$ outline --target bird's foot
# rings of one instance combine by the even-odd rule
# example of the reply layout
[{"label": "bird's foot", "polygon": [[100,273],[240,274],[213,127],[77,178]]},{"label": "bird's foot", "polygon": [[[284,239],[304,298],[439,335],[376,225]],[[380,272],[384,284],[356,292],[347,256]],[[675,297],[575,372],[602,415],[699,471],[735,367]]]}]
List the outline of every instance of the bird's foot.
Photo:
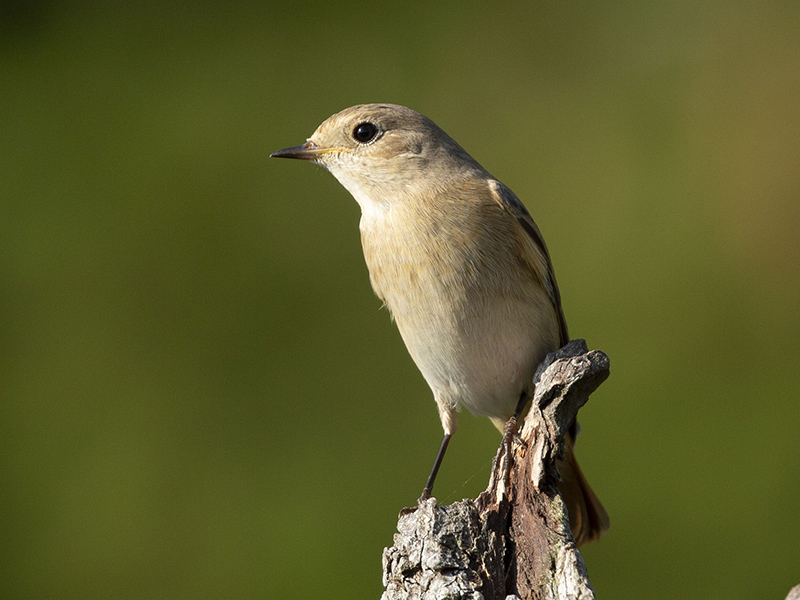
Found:
[{"label": "bird's foot", "polygon": [[497,502],[508,497],[508,491],[511,487],[511,474],[513,463],[513,456],[512,451],[514,442],[523,443],[518,434],[518,420],[516,416],[512,416],[506,423],[504,429],[502,439],[493,463],[492,474],[488,490],[494,496]]},{"label": "bird's foot", "polygon": [[421,504],[432,498],[431,491],[426,487],[417,501],[417,505],[412,507],[406,507],[400,510],[399,516],[403,516],[411,514],[417,510]]}]

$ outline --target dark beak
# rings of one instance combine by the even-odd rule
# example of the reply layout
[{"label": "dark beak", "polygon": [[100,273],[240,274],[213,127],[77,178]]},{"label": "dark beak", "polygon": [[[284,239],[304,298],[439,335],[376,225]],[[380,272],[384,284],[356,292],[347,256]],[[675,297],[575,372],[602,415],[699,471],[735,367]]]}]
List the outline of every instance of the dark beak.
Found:
[{"label": "dark beak", "polygon": [[308,160],[315,160],[325,151],[310,142],[306,142],[305,144],[286,148],[278,150],[269,155],[270,157],[285,158]]}]

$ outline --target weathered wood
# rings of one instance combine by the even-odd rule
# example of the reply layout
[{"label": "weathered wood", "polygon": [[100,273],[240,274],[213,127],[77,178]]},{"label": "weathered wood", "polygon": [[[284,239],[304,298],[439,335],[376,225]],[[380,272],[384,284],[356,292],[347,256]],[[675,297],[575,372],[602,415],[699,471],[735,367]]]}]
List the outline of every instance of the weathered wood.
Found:
[{"label": "weathered wood", "polygon": [[556,462],[563,449],[564,437],[579,409],[609,374],[609,358],[599,350],[588,351],[584,340],[575,340],[547,357],[536,373],[536,389],[531,407],[518,436],[511,445],[511,458],[501,443],[488,489],[475,500],[467,499],[448,506],[439,506],[434,497],[422,502],[417,509],[400,517],[393,547],[385,549],[383,557],[385,591],[381,600],[508,600],[593,599],[594,595],[582,557],[571,536],[565,507],[559,494]]}]

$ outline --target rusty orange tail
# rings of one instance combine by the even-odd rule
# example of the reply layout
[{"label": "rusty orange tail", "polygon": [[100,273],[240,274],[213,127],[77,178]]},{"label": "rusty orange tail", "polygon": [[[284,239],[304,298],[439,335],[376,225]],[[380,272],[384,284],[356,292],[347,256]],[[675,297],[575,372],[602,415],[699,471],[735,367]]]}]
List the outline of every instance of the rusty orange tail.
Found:
[{"label": "rusty orange tail", "polygon": [[598,539],[602,533],[609,529],[610,521],[608,514],[588,483],[578,464],[573,451],[574,441],[571,435],[567,433],[563,459],[557,463],[562,480],[559,484],[559,489],[568,511],[570,525],[573,537],[578,546]]}]

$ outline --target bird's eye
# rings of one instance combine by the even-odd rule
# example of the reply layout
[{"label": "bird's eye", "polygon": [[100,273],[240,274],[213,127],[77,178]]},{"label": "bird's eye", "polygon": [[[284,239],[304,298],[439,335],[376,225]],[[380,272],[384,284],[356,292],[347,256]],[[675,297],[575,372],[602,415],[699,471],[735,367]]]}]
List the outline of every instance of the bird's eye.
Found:
[{"label": "bird's eye", "polygon": [[353,138],[360,143],[365,144],[373,140],[378,133],[378,128],[373,124],[369,122],[364,122],[359,124],[353,129]]}]

